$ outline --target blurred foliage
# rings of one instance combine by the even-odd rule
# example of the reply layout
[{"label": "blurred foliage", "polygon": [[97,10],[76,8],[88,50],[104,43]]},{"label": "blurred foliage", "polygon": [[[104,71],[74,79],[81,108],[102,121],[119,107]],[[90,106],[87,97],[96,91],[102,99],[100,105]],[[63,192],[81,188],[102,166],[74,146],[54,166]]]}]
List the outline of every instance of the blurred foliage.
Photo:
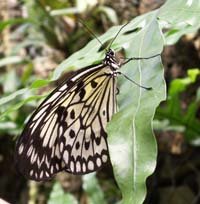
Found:
[{"label": "blurred foliage", "polygon": [[[80,0],[74,1],[24,0],[19,2],[24,6],[25,14],[21,17],[0,20],[0,33],[2,37],[8,28],[10,30],[9,37],[13,44],[2,50],[0,62],[0,137],[7,135],[19,135],[31,111],[35,109],[39,101],[47,95],[52,81],[57,80],[65,72],[80,68],[102,60],[104,53],[95,39],[82,49],[78,50],[92,38],[78,21],[79,17],[98,35],[106,33],[99,38],[103,44],[108,43],[116,34],[120,27],[113,27],[105,32],[110,26],[125,23],[128,19],[123,20],[112,6],[113,1],[107,4],[103,1],[84,1]],[[158,58],[151,61],[134,62],[123,68],[124,72],[132,78],[145,84],[151,84],[154,89],[154,93],[140,93],[138,87],[131,87],[130,82],[119,79],[120,84],[119,107],[120,112],[115,116],[113,121],[109,126],[109,142],[111,153],[111,158],[114,168],[115,178],[123,195],[123,203],[142,203],[146,194],[145,180],[153,171],[155,167],[157,150],[151,131],[151,122],[156,107],[165,96],[164,83],[162,76],[163,72]],[[127,57],[144,57],[159,53],[163,48],[163,38],[165,45],[173,45],[185,34],[196,32],[200,28],[199,20],[200,12],[199,1],[178,1],[169,0],[159,9],[134,19],[120,34],[112,46],[116,51],[124,49]],[[185,78],[172,80],[170,83],[166,102],[157,109],[154,122],[154,130],[167,131],[171,130],[183,133],[188,142],[199,146],[200,123],[198,114],[200,101],[199,77],[200,71],[197,67],[196,69],[189,69]],[[106,181],[100,186],[95,174],[83,176],[83,189],[87,198],[87,203],[117,203],[120,199],[115,190],[111,192],[105,192]],[[53,186],[47,203],[79,203],[72,193],[65,193],[57,181]],[[183,104],[182,98],[195,84],[196,88],[193,95],[189,97],[187,103]],[[133,134],[133,120],[136,127],[142,127]],[[46,66],[43,61],[51,61]],[[144,131],[144,124],[149,126]],[[108,198],[115,197],[111,202]],[[139,66],[138,70],[132,68]],[[51,67],[50,71],[45,67]],[[109,193],[113,195],[106,197]],[[140,148],[140,153],[136,152]],[[138,102],[142,105],[137,106]],[[53,73],[52,70],[57,67]],[[128,152],[132,154],[127,156]],[[119,129],[120,125],[123,130]]]},{"label": "blurred foliage", "polygon": [[83,176],[83,188],[87,194],[88,196],[88,204],[95,204],[97,203],[106,204],[106,201],[105,201],[103,192],[101,188],[98,183],[98,180],[96,179],[96,175],[97,174],[93,173],[91,174],[90,174]]},{"label": "blurred foliage", "polygon": [[66,203],[67,204],[67,203],[72,204],[78,204],[78,202],[74,196],[69,193],[65,193],[62,188],[60,184],[59,183],[55,183],[51,192],[50,197],[48,201],[48,204],[62,204]]},{"label": "blurred foliage", "polygon": [[200,102],[200,88],[198,88],[196,92],[196,96],[190,101],[188,102],[186,110],[182,107],[183,105],[181,101],[181,94],[188,91],[190,85],[195,83],[196,81],[197,83],[200,76],[200,69],[188,69],[187,74],[188,76],[182,79],[175,79],[171,81],[168,93],[168,97],[166,103],[161,106],[157,109],[156,116],[155,118],[161,120],[159,124],[158,120],[156,123],[155,129],[162,131],[165,130],[174,130],[178,131],[183,132],[187,140],[192,143],[196,143],[195,140],[199,141],[200,133],[200,123],[199,119],[196,114],[198,110]]}]

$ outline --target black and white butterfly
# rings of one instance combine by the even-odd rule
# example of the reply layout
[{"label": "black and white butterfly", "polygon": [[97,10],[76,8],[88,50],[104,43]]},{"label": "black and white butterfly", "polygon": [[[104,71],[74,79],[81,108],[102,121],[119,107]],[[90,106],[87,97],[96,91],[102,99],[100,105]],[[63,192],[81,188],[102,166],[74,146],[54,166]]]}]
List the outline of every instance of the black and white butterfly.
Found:
[{"label": "black and white butterfly", "polygon": [[133,59],[141,59],[139,58],[133,58],[128,60],[123,64],[119,64],[116,59],[114,51],[109,48],[106,53],[104,60],[100,63],[83,68],[78,71],[71,77],[58,86],[40,105],[33,114],[26,125],[16,145],[15,162],[20,172],[28,178],[39,181],[49,179],[58,172],[63,171],[69,172],[73,174],[84,174],[96,171],[109,161],[109,156],[107,140],[106,125],[110,121],[112,116],[116,111],[116,95],[117,91],[116,82],[116,77],[122,73],[118,70],[122,65]]}]

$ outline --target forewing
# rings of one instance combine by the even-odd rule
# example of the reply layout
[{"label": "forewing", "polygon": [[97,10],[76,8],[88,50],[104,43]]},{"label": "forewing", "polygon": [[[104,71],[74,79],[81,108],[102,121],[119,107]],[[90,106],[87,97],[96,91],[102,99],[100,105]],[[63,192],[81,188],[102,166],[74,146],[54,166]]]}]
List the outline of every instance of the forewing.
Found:
[{"label": "forewing", "polygon": [[[98,150],[93,151],[92,157],[88,156],[86,160],[82,159],[88,155],[91,149],[84,150],[82,146],[83,144],[87,147],[85,144],[89,139],[93,142],[97,136],[94,135],[100,135],[106,138],[105,125],[112,115],[102,101],[98,111],[96,108],[92,112],[88,106],[96,105],[89,100],[95,92],[95,88],[92,87],[92,79],[99,79],[99,86],[102,79],[101,75],[108,80],[113,92],[115,84],[114,79],[105,73],[109,70],[103,65],[95,65],[79,71],[70,79],[63,83],[50,94],[42,103],[31,117],[17,143],[16,150],[16,156],[15,160],[20,172],[30,179],[37,180],[43,180],[51,178],[56,173],[64,169],[73,173],[85,173],[92,169],[90,168],[92,160],[94,166],[99,164],[97,157],[102,156],[101,164],[105,159],[104,155],[108,156],[107,143],[103,140],[102,150],[99,155]],[[84,123],[90,125],[86,127],[83,122],[83,118],[92,118],[87,114],[95,112],[97,113],[94,118],[100,122],[103,122],[100,129],[91,126],[97,126],[97,122]],[[105,110],[107,115],[107,120],[96,119],[101,117],[99,110],[102,110],[102,106]],[[106,89],[105,86],[106,82],[103,82],[101,90]],[[96,97],[96,101],[100,99],[102,95],[97,94]],[[79,168],[76,162],[80,162],[80,167],[81,171],[78,171]],[[80,148],[78,148],[77,141],[80,141]],[[109,97],[107,98],[113,102],[114,99]],[[73,130],[74,134],[72,138],[72,132],[68,130]],[[93,144],[91,148],[95,148],[95,144]],[[84,171],[84,165],[86,165],[86,170]],[[76,151],[75,148],[83,151]],[[112,113],[115,112],[113,108]],[[85,115],[82,114],[86,111]]]}]

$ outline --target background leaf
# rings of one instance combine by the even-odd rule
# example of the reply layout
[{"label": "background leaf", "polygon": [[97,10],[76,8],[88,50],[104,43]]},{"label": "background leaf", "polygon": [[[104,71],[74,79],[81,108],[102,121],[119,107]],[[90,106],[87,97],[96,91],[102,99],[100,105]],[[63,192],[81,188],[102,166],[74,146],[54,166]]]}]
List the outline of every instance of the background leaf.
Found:
[{"label": "background leaf", "polygon": [[93,173],[83,176],[83,187],[86,192],[88,196],[88,204],[98,204],[96,203],[106,204],[106,201],[104,199],[104,195],[101,188],[98,183],[98,181],[96,177],[96,174],[94,173]]},{"label": "background leaf", "polygon": [[62,186],[58,183],[55,183],[53,187],[53,189],[50,195],[50,197],[48,201],[48,204],[78,204],[77,200],[75,198],[72,194],[66,193],[65,193],[61,187]]},{"label": "background leaf", "polygon": [[185,1],[179,0],[174,1],[172,0],[168,0],[159,10],[159,19],[163,22],[159,24],[161,24],[162,28],[168,29],[165,33],[165,44],[167,45],[171,45],[178,41],[179,38],[183,35],[189,33],[194,33],[200,26],[200,20],[199,22],[200,14],[200,6],[199,1],[189,0]]},{"label": "background leaf", "polygon": [[[189,69],[188,72],[188,76],[184,78],[180,79],[176,79],[171,82],[169,89],[169,95],[166,102],[163,106],[158,108],[156,114],[156,118],[162,120],[160,119],[165,118],[166,128],[173,130],[177,129],[178,131],[177,126],[179,126],[179,132],[185,132],[185,135],[186,139],[192,143],[196,143],[197,145],[197,138],[199,141],[200,131],[200,123],[198,119],[196,117],[196,113],[199,106],[200,98],[198,97],[199,95],[199,88],[196,94],[196,98],[191,101],[187,109],[185,112],[182,110],[180,100],[180,94],[184,92],[191,84],[196,82],[197,78],[200,74],[200,69]],[[161,128],[157,128],[158,131]]]}]

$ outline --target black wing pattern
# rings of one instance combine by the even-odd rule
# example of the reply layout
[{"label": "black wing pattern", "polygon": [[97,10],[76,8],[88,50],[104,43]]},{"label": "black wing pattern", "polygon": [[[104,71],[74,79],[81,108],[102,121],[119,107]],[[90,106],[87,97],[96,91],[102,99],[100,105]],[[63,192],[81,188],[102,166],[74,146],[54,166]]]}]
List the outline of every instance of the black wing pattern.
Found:
[{"label": "black wing pattern", "polygon": [[28,178],[39,181],[49,179],[58,172],[63,170],[75,174],[84,174],[98,170],[109,159],[108,148],[106,139],[107,135],[105,130],[107,122],[111,119],[111,117],[116,111],[116,78],[112,75],[112,71],[108,65],[98,64],[82,69],[55,89],[41,104],[33,114],[25,127],[23,132],[17,143],[15,158],[16,164],[20,172]]}]

